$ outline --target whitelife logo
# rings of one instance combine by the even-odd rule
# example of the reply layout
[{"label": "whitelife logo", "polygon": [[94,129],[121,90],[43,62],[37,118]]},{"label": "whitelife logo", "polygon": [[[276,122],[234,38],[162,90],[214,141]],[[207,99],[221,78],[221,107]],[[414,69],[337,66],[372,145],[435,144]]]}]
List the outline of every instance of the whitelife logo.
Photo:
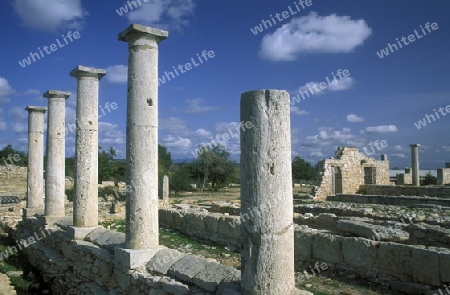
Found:
[{"label": "whitelife logo", "polygon": [[80,32],[76,31],[72,33],[72,31],[69,31],[66,35],[62,35],[64,42],[63,44],[59,39],[58,37],[56,40],[56,44],[54,43],[49,46],[43,46],[43,48],[38,47],[38,49],[37,49],[39,53],[34,52],[30,52],[29,56],[21,61],[18,62],[21,67],[24,68],[27,66],[31,65],[32,62],[35,62],[40,59],[45,57],[43,51],[48,55],[69,44],[68,39],[72,42],[75,40],[79,39],[81,37]]},{"label": "whitelife logo", "polygon": [[[425,30],[421,25],[420,27],[423,34],[424,35],[420,35],[420,34],[417,30],[413,30],[415,34],[411,34],[406,38],[407,37],[402,36],[401,40],[405,46],[408,45],[413,42],[416,41],[417,36],[417,40],[422,38],[427,35],[426,30],[430,33],[433,32],[429,29],[431,28],[433,31],[438,29],[439,28],[438,23],[434,22],[430,24],[430,21],[425,24]],[[394,43],[395,44],[392,44],[388,43],[388,46],[384,49],[383,49],[376,53],[379,57],[381,59],[390,54],[389,50],[393,53],[399,50],[398,45],[401,48],[399,49],[403,48],[401,43],[399,39],[397,37],[396,39],[398,46]],[[408,39],[409,43],[405,40]]]}]

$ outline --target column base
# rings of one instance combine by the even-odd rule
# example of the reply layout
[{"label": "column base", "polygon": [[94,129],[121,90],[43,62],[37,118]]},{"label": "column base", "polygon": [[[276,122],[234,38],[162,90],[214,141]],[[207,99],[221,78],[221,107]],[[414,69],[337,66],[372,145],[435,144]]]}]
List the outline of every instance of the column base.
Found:
[{"label": "column base", "polygon": [[135,250],[131,249],[115,248],[114,254],[116,262],[120,265],[130,270],[139,268],[145,266],[161,249],[165,249],[167,247],[161,246],[157,248],[145,250]]},{"label": "column base", "polygon": [[69,236],[73,239],[78,240],[84,240],[88,234],[97,229],[103,226],[87,227],[79,227],[69,226],[68,231]]},{"label": "column base", "polygon": [[37,215],[44,215],[44,208],[23,208],[23,219],[35,217]]}]

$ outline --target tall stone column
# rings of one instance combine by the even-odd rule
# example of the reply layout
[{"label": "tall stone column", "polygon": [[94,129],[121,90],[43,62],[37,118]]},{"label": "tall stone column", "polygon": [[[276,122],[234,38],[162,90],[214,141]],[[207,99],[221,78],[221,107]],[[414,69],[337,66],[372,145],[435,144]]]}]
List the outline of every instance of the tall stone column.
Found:
[{"label": "tall stone column", "polygon": [[420,144],[412,144],[410,145],[411,149],[412,169],[412,185],[415,186],[420,186],[420,179],[419,160],[419,150]]},{"label": "tall stone column", "polygon": [[153,249],[159,247],[158,205],[159,201],[158,194],[158,43],[167,38],[169,32],[140,25],[134,24],[129,26],[126,30],[119,34],[119,40],[128,43],[129,56],[128,61],[128,87],[127,110],[126,153],[126,176],[127,184],[131,185],[132,189],[127,190],[126,217],[126,236],[125,245],[126,249],[140,250]]},{"label": "tall stone column", "polygon": [[106,74],[106,70],[79,66],[70,72],[71,76],[77,78],[77,96],[76,119],[76,143],[75,156],[76,162],[75,185],[75,195],[74,200],[73,223],[74,227],[86,228],[90,228],[98,226],[98,126],[99,80]]},{"label": "tall stone column", "polygon": [[47,139],[46,150],[46,161],[45,184],[45,217],[63,217],[65,214],[65,131],[65,101],[72,93],[54,90],[50,90],[42,95],[48,99]]},{"label": "tall stone column", "polygon": [[164,208],[168,208],[170,207],[169,194],[169,179],[167,175],[164,175],[163,180],[162,196],[163,198],[163,206]]},{"label": "tall stone column", "polygon": [[31,211],[36,210],[36,213],[43,213],[44,195],[44,178],[43,174],[44,170],[44,115],[47,110],[47,107],[29,106],[24,109],[28,111],[28,158],[27,181],[27,202],[26,209],[31,212],[26,215],[34,215]]},{"label": "tall stone column", "polygon": [[241,97],[240,121],[253,123],[254,127],[241,132],[240,136],[241,154],[241,238],[242,245],[241,260],[241,283],[242,293],[247,295],[266,294],[276,295],[295,294],[294,252],[293,196],[292,189],[291,156],[290,113],[289,93],[285,91],[275,90],[258,90],[243,93]]}]

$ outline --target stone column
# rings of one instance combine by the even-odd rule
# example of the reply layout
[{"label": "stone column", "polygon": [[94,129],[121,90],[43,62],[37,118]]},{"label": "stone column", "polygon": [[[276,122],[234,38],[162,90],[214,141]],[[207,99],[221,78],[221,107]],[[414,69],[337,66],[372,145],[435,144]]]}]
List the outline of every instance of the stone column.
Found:
[{"label": "stone column", "polygon": [[277,295],[294,294],[295,290],[294,263],[294,239],[293,206],[291,163],[290,105],[288,92],[277,90],[258,90],[243,93],[241,97],[240,121],[253,123],[254,127],[241,132],[240,136],[241,156],[241,239],[242,246],[241,259],[241,283],[242,293],[247,295],[266,294]]},{"label": "stone column", "polygon": [[167,38],[169,32],[140,25],[134,24],[129,26],[126,30],[119,34],[119,40],[128,43],[129,56],[128,61],[128,87],[127,110],[126,153],[126,160],[127,164],[126,175],[127,185],[131,185],[132,189],[127,190],[126,217],[126,233],[125,248],[135,250],[153,249],[159,247],[159,238],[158,207],[159,203],[158,192],[158,43]]},{"label": "stone column", "polygon": [[46,149],[46,161],[45,184],[45,217],[63,217],[65,214],[65,101],[72,94],[67,92],[52,90],[48,90],[43,96],[48,98],[47,140]]},{"label": "stone column", "polygon": [[[29,106],[24,109],[28,111],[28,158],[27,181],[27,204],[26,206],[30,216],[34,213],[43,213],[44,195],[44,179],[43,175],[44,169],[44,115],[47,110],[47,107]],[[37,212],[30,212],[34,210]]]},{"label": "stone column", "polygon": [[388,159],[388,158],[387,154],[381,154],[381,161],[387,161]]},{"label": "stone column", "polygon": [[[77,78],[77,96],[76,119],[76,145],[75,156],[76,162],[75,185],[75,190],[73,218],[73,223],[74,227],[85,228],[90,228],[98,226],[98,122],[99,80],[106,74],[105,70],[79,66],[70,72],[71,76]],[[83,238],[76,235],[75,238]]]},{"label": "stone column", "polygon": [[169,179],[167,175],[164,175],[163,180],[163,187],[162,191],[163,201],[163,206],[164,208],[168,208],[170,207],[169,194]]},{"label": "stone column", "polygon": [[420,181],[419,158],[419,150],[420,144],[411,144],[410,147],[411,147],[412,171],[412,185],[415,186],[420,186]]}]

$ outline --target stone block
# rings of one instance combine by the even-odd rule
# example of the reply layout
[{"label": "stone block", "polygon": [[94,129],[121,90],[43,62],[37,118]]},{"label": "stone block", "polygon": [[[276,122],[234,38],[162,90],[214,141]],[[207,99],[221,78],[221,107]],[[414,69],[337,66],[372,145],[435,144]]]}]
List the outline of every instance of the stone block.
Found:
[{"label": "stone block", "polygon": [[179,260],[173,265],[172,265],[168,271],[168,275],[172,276],[182,281],[186,282],[193,283],[193,279],[199,272],[205,268],[207,263],[208,263],[206,259],[191,255],[187,255]]},{"label": "stone block", "polygon": [[378,247],[367,247],[365,241],[359,238],[342,238],[341,242],[344,261],[346,263],[352,267],[365,271],[370,271],[375,266],[377,270],[379,268],[378,251]]},{"label": "stone block", "polygon": [[296,225],[295,228],[294,234],[295,244],[294,242],[295,248],[295,262],[300,261],[307,260],[311,258],[312,258],[313,248],[314,235],[313,232],[312,233],[310,229],[305,229],[304,227],[300,227]]},{"label": "stone block", "polygon": [[450,283],[450,252],[446,249],[445,251],[441,251],[439,254],[439,264],[440,270],[439,268],[440,275],[440,279],[442,283],[446,283],[446,284]]},{"label": "stone block", "polygon": [[82,240],[84,240],[87,235],[99,227],[78,227],[70,226],[68,232],[69,236],[73,239]]},{"label": "stone block", "polygon": [[360,221],[356,220],[339,220],[336,224],[337,229],[340,231],[353,234],[362,237],[369,239],[380,241],[404,241],[409,239],[409,233],[405,231],[398,229],[377,225],[374,225]]},{"label": "stone block", "polygon": [[136,269],[141,267],[147,264],[162,248],[158,248],[146,250],[136,250],[119,248],[115,248],[114,254],[115,260],[118,264],[123,266],[129,269]]},{"label": "stone block", "polygon": [[343,261],[341,242],[337,236],[330,234],[318,231],[314,236],[313,245],[313,258],[315,259],[333,263],[342,263]]},{"label": "stone block", "polygon": [[202,288],[208,291],[212,292],[216,291],[217,288],[221,281],[225,279],[225,278],[229,278],[235,275],[232,268],[216,263],[211,262],[206,264],[204,268],[193,278],[193,283]]},{"label": "stone block", "polygon": [[147,263],[146,267],[147,271],[151,273],[155,272],[161,274],[166,274],[170,267],[180,259],[187,255],[183,253],[175,250],[169,249],[162,249]]},{"label": "stone block", "polygon": [[[379,252],[380,262],[380,272],[384,274],[399,278],[404,279],[423,284],[438,286],[440,281],[439,268],[439,253],[436,251],[426,249],[418,247],[393,243],[381,243]],[[425,264],[428,267],[424,267]]]}]

